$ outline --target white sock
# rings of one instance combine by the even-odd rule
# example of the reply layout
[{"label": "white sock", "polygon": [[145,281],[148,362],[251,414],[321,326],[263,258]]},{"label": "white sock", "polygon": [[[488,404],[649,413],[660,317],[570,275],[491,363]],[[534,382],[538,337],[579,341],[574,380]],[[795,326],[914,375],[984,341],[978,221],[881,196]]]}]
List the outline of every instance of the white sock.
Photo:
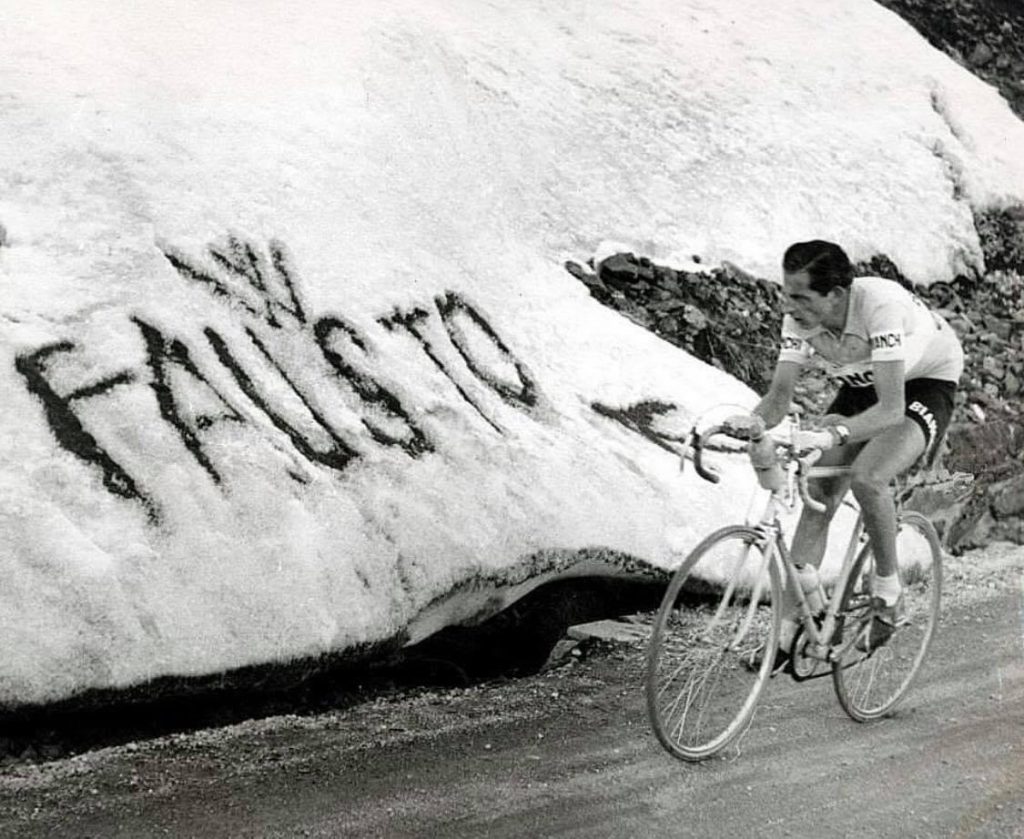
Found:
[{"label": "white sock", "polygon": [[879,597],[889,606],[895,605],[900,596],[902,589],[897,572],[887,576],[872,575],[872,592],[873,596]]}]

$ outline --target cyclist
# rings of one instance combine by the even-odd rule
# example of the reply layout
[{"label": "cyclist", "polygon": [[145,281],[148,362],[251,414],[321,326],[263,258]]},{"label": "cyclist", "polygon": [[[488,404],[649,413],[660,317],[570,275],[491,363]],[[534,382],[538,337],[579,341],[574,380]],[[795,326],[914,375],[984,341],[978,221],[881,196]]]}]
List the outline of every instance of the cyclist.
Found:
[{"label": "cyclist", "polygon": [[[799,431],[795,441],[799,449],[822,449],[819,465],[852,465],[849,477],[812,481],[811,493],[827,507],[821,514],[805,506],[793,537],[792,554],[797,562],[820,566],[825,551],[829,524],[846,490],[851,489],[862,510],[875,558],[870,624],[857,646],[867,653],[888,641],[902,608],[900,580],[897,573],[895,504],[890,485],[893,478],[911,467],[923,455],[931,456],[950,421],[957,384],[963,369],[963,353],[958,338],[945,320],[899,283],[879,277],[854,277],[851,263],[842,248],[828,241],[816,240],[790,245],[783,257],[784,315],[779,356],[769,389],[750,415],[731,416],[725,423],[739,436],[754,435],[781,422],[789,408],[802,366],[820,364],[841,386],[817,429]],[[784,596],[784,618],[774,670],[784,669],[797,627],[797,597],[789,590]]]}]

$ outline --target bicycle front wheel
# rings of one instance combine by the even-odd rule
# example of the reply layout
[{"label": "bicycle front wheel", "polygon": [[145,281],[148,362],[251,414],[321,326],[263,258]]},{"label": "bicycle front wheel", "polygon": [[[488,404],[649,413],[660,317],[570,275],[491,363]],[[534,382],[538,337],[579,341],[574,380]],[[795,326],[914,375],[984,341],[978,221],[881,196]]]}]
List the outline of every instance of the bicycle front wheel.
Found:
[{"label": "bicycle front wheel", "polygon": [[746,730],[770,673],[779,633],[781,581],[778,569],[762,545],[759,533],[750,527],[734,526],[716,531],[697,546],[673,575],[655,619],[647,655],[646,690],[648,713],[657,739],[673,756],[696,762],[718,753]]},{"label": "bicycle front wheel", "polygon": [[845,627],[841,651],[833,666],[833,681],[838,700],[848,715],[861,723],[889,715],[907,693],[925,658],[939,619],[941,594],[942,560],[938,536],[931,522],[918,512],[904,512],[900,518],[897,542],[904,607],[904,611],[893,634],[886,643],[868,655],[856,649],[856,639],[863,631],[869,618],[870,586],[873,558],[870,547],[865,548],[858,559],[845,591],[839,614]]}]

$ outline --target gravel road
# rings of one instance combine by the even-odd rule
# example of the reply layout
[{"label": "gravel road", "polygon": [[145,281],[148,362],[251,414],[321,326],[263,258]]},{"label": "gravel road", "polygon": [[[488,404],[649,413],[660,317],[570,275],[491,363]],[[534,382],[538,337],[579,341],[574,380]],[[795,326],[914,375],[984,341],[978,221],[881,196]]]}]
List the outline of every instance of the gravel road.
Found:
[{"label": "gravel road", "polygon": [[891,837],[1024,837],[1024,548],[996,545],[947,562],[944,618],[933,652],[918,684],[896,717],[866,726],[849,721],[835,701],[828,678],[800,685],[782,677],[771,682],[749,732],[729,754],[697,766],[679,763],[662,751],[648,729],[642,694],[642,648],[629,646],[591,648],[584,656],[539,676],[456,690],[423,690],[317,715],[276,717],[113,747],[39,765],[15,765],[0,772],[0,837],[584,837],[738,836]]}]

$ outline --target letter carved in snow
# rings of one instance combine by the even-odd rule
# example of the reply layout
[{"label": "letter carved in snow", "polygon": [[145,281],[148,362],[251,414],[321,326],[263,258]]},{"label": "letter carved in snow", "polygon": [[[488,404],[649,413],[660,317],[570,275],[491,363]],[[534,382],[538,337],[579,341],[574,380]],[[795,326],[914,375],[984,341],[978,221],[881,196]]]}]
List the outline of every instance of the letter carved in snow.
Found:
[{"label": "letter carved in snow", "polygon": [[224,245],[212,244],[207,247],[210,257],[220,270],[218,274],[198,264],[175,248],[165,245],[160,246],[164,256],[183,278],[203,286],[220,299],[262,320],[276,330],[282,327],[282,320],[293,320],[300,324],[306,324],[306,315],[298,295],[296,282],[286,247],[278,240],[271,240],[268,245],[271,259],[267,259],[251,244],[231,234]]},{"label": "letter carved in snow", "polygon": [[642,436],[659,447],[676,454],[681,453],[680,445],[686,443],[686,438],[671,434],[658,430],[655,423],[657,418],[678,410],[675,404],[652,400],[645,400],[623,408],[615,408],[594,401],[591,407],[599,414],[619,423],[629,430]]},{"label": "letter carved in snow", "polygon": [[396,331],[401,328],[414,338],[421,346],[425,354],[440,372],[450,381],[459,397],[472,407],[476,412],[492,429],[501,434],[502,430],[476,398],[470,394],[451,365],[444,360],[438,348],[438,341],[431,336],[439,330],[433,329],[432,313],[425,308],[415,307],[408,310],[397,310],[387,316],[378,319],[378,322],[390,331]]},{"label": "letter carved in snow", "polygon": [[67,451],[101,471],[104,487],[114,495],[140,503],[153,523],[158,523],[160,519],[158,505],[139,486],[136,480],[109,453],[84,426],[74,406],[82,400],[103,396],[119,386],[131,384],[136,378],[133,372],[125,371],[79,388],[65,395],[57,393],[47,375],[47,361],[57,354],[72,353],[78,348],[70,340],[45,346],[30,353],[16,356],[15,368],[25,379],[27,389],[42,402],[47,422],[58,443]]},{"label": "letter carved in snow", "polygon": [[283,413],[275,407],[271,400],[263,395],[253,379],[232,352],[224,338],[212,328],[206,328],[205,334],[220,361],[230,372],[235,381],[248,398],[271,420],[272,424],[286,435],[298,451],[311,462],[341,471],[353,460],[358,457],[358,452],[347,443],[335,432],[330,423],[311,403],[302,391],[276,361],[265,345],[251,329],[246,330],[247,335],[268,363],[278,374],[329,440],[329,444],[321,449],[300,430],[286,419]]},{"label": "letter carved in snow", "polygon": [[[528,408],[536,406],[538,401],[537,385],[524,366],[511,352],[481,313],[470,303],[457,294],[450,292],[443,297],[437,298],[436,303],[449,338],[471,371],[485,384],[493,390],[506,402],[514,406]],[[473,329],[479,331],[498,351],[504,361],[513,366],[517,380],[514,385],[506,382],[497,374],[475,359],[468,336]]]},{"label": "letter carved in snow", "polygon": [[[204,449],[199,433],[217,422],[244,422],[244,418],[232,407],[227,398],[217,390],[201,372],[191,358],[187,346],[179,339],[169,339],[156,327],[137,317],[132,317],[133,321],[141,331],[146,345],[147,361],[152,377],[150,383],[156,397],[161,416],[178,434],[189,453],[217,484],[221,483],[221,475]],[[220,414],[201,414],[190,418],[191,412],[184,407],[177,388],[172,385],[173,378],[171,372],[175,369],[180,370],[213,394],[224,409]]]},{"label": "letter carved in snow", "polygon": [[[368,372],[360,371],[339,347],[343,343],[355,348],[364,357],[370,357],[368,345],[358,329],[340,317],[328,316],[318,320],[314,327],[316,341],[324,357],[338,375],[351,386],[354,391],[362,400],[382,413],[386,421],[382,422],[372,417],[361,417],[362,422],[376,442],[388,446],[399,446],[412,457],[417,457],[425,452],[435,450],[433,445],[403,406],[397,396],[377,381]],[[393,421],[404,428],[405,433],[396,435],[394,429],[389,427]]]}]

